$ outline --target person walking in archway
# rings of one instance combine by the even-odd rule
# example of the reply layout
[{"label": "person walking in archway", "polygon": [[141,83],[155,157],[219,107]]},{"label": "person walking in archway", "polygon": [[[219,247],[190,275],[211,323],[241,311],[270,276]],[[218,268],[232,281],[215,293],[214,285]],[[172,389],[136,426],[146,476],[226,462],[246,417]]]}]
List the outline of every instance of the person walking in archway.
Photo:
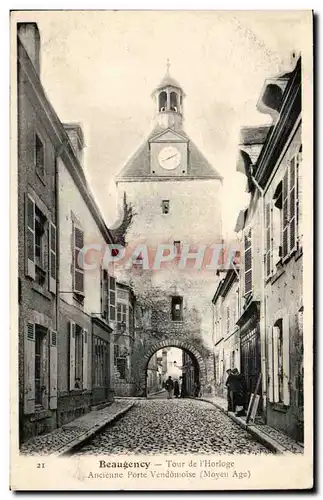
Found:
[{"label": "person walking in archway", "polygon": [[165,387],[168,393],[168,399],[171,399],[173,397],[174,383],[170,375],[166,381],[165,386]]},{"label": "person walking in archway", "polygon": [[175,380],[174,383],[174,394],[175,398],[178,398],[180,395],[180,391],[179,384],[178,380]]},{"label": "person walking in archway", "polygon": [[233,380],[232,371],[233,370],[230,369],[226,370],[227,375],[227,379],[225,383],[225,384],[227,388],[227,398],[228,408],[228,412],[233,412],[234,410],[233,391]]}]

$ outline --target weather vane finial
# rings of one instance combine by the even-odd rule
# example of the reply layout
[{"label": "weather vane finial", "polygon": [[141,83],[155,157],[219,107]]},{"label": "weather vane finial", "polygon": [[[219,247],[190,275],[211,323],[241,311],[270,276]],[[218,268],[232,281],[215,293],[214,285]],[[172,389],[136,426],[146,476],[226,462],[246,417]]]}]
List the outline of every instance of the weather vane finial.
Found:
[{"label": "weather vane finial", "polygon": [[169,74],[170,66],[170,61],[168,57],[167,59],[166,66],[167,70],[167,74]]}]

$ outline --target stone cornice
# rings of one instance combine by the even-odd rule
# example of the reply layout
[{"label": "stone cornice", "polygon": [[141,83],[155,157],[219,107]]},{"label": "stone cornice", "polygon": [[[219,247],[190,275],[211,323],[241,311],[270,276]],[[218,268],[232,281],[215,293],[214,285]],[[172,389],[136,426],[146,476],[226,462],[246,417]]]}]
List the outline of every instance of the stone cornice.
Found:
[{"label": "stone cornice", "polygon": [[282,107],[280,111],[280,117],[267,139],[261,151],[255,166],[255,178],[261,187],[265,187],[276,162],[288,138],[301,111],[301,62],[299,61],[291,78],[286,88]]}]

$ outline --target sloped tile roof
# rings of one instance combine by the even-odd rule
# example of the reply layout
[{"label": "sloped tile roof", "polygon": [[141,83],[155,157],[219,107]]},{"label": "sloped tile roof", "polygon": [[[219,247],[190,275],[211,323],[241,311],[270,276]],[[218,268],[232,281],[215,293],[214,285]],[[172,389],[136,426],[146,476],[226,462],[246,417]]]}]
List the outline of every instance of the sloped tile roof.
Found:
[{"label": "sloped tile roof", "polygon": [[[158,176],[150,173],[150,164],[149,141],[161,133],[167,131],[158,126],[157,125],[144,142],[138,149],[118,175],[116,179],[117,181],[144,178],[156,179]],[[222,177],[208,161],[198,148],[189,138],[185,132],[176,130],[175,133],[181,135],[184,139],[188,140],[188,146],[189,150],[188,159],[189,164],[188,169],[188,175],[185,175],[185,178],[198,178],[217,179],[222,180]],[[182,176],[176,180],[184,178]]]}]

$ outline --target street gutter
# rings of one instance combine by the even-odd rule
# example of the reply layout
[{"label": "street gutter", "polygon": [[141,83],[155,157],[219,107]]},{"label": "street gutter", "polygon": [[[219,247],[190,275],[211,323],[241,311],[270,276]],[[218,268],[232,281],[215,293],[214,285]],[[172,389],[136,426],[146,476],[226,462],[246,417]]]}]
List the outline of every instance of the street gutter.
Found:
[{"label": "street gutter", "polygon": [[60,448],[51,454],[53,456],[62,456],[71,453],[74,449],[78,447],[86,441],[94,436],[101,431],[108,425],[112,423],[124,415],[134,406],[135,402],[132,402],[127,406],[114,415],[109,417],[101,423],[97,424],[76,438]]},{"label": "street gutter", "polygon": [[219,404],[206,398],[198,398],[192,397],[191,399],[202,401],[209,403],[217,408],[227,415],[236,423],[245,430],[251,434],[262,444],[277,455],[286,455],[286,453],[291,453],[288,449],[281,445],[275,440],[267,434],[260,430],[258,426],[252,423],[246,424],[245,420],[237,416],[233,413],[226,410]]}]

